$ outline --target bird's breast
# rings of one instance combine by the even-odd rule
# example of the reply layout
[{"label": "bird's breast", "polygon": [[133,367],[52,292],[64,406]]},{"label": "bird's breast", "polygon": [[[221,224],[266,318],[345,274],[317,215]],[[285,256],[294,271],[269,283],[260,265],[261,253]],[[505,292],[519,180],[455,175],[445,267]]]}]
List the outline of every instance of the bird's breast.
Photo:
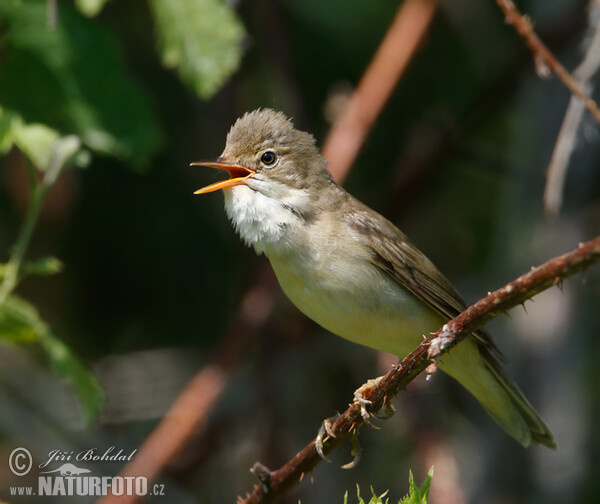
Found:
[{"label": "bird's breast", "polygon": [[348,340],[403,356],[413,349],[422,334],[427,334],[440,326],[442,319],[434,311],[370,262],[370,252],[354,240],[351,235],[340,232],[338,225],[337,233],[307,233],[298,246],[281,254],[266,251],[282,289],[290,299],[303,313],[329,331]]}]

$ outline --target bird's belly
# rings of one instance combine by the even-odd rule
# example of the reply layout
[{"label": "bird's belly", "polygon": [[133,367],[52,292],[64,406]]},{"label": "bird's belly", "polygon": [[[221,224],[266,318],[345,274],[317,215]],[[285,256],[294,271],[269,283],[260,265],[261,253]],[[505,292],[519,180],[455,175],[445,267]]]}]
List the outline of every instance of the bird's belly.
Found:
[{"label": "bird's belly", "polygon": [[370,263],[357,261],[351,264],[329,263],[308,267],[271,258],[271,263],[282,288],[291,301],[307,316],[332,333],[360,344],[389,352],[402,357],[412,351],[425,335],[440,328],[445,320],[425,304]]}]

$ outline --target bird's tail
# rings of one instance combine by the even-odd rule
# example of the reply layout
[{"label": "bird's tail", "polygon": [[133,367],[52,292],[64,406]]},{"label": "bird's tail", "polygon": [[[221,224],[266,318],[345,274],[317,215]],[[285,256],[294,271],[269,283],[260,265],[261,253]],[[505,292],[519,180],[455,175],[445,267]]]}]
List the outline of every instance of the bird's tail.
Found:
[{"label": "bird's tail", "polygon": [[457,380],[471,392],[489,414],[503,429],[524,446],[528,446],[531,442],[547,446],[551,448],[556,448],[556,443],[551,431],[520,390],[505,374],[496,360],[486,349],[479,348],[475,341],[469,339],[459,345],[440,360],[441,369]]}]

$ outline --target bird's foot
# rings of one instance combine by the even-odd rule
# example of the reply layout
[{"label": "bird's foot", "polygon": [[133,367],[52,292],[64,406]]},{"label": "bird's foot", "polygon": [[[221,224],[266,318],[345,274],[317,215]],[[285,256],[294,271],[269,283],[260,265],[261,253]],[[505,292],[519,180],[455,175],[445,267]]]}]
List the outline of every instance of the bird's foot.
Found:
[{"label": "bird's foot", "polygon": [[[315,443],[317,452],[322,459],[328,462],[332,461],[327,458],[324,452],[324,444],[328,437],[334,438],[336,437],[332,429],[332,424],[341,416],[337,413],[335,416],[328,418],[323,421],[316,438]],[[343,469],[352,469],[359,463],[362,453],[362,449],[357,436],[359,433],[355,432],[350,435],[350,441],[352,446],[351,453],[353,457],[352,461],[340,467]]]},{"label": "bird's foot", "polygon": [[361,458],[362,452],[362,448],[358,440],[358,432],[354,432],[350,437],[350,441],[352,446],[351,453],[354,459],[350,462],[341,466],[342,469],[352,469],[357,466]]},{"label": "bird's foot", "polygon": [[325,455],[323,450],[325,441],[326,441],[327,437],[335,438],[332,428],[333,423],[340,417],[339,412],[334,416],[326,419],[322,422],[315,440],[316,450],[320,457],[327,462],[332,462]]},{"label": "bird's foot", "polygon": [[363,385],[354,392],[354,400],[353,404],[360,406],[361,417],[366,424],[373,428],[379,429],[380,428],[371,422],[370,418],[373,417],[383,420],[387,419],[394,415],[395,410],[392,404],[386,400],[384,408],[384,414],[382,415],[370,413],[366,408],[373,403],[370,400],[365,398],[363,395],[377,385],[383,377],[379,377],[374,379],[370,379]]}]

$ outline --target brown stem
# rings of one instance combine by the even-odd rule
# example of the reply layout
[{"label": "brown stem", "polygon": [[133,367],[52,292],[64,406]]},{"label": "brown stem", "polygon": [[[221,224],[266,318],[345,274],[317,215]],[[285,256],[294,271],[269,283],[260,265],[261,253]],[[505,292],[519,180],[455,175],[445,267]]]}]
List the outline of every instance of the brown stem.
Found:
[{"label": "brown stem", "polygon": [[[491,319],[550,287],[559,284],[563,279],[583,270],[600,259],[600,236],[573,250],[551,260],[525,274],[503,287],[491,293],[448,322],[440,331],[423,341],[417,348],[391,369],[378,383],[367,390],[363,395],[372,403],[367,409],[371,412],[377,412],[384,403],[402,389],[431,364],[431,359],[436,359],[463,339],[474,330],[482,326]],[[260,485],[255,485],[253,491],[244,498],[239,498],[239,504],[256,504],[273,502],[300,481],[305,474],[311,472],[322,460],[316,450],[315,439],[280,468],[272,471],[257,463],[255,473],[260,474]],[[324,448],[326,455],[344,440],[352,436],[363,423],[359,406],[353,403],[332,425],[333,438],[327,438]]]},{"label": "brown stem", "polygon": [[511,0],[495,0],[505,15],[506,22],[512,25],[520,36],[523,38],[533,53],[536,65],[545,65],[556,74],[566,87],[575,95],[581,99],[592,116],[600,123],[600,110],[596,102],[586,93],[575,79],[571,75],[557,60],[551,52],[538,37],[535,32],[531,21],[525,16],[521,14]]},{"label": "brown stem", "polygon": [[347,174],[375,121],[417,48],[431,22],[437,6],[437,0],[407,0],[402,3],[390,28],[342,114],[334,124],[322,148],[323,155],[329,162],[329,170],[336,181],[341,182]]}]

